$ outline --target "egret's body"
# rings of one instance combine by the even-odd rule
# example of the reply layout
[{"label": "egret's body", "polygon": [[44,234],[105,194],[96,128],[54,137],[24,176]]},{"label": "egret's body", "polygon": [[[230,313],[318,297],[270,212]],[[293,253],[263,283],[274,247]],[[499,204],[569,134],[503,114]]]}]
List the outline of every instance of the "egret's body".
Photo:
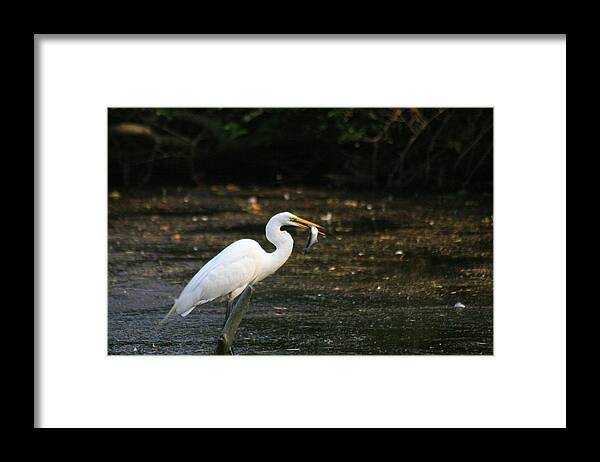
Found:
[{"label": "egret's body", "polygon": [[228,303],[228,316],[233,300],[237,297],[248,287],[260,281],[277,271],[288,259],[292,252],[294,241],[289,233],[281,229],[282,226],[295,226],[303,228],[310,226],[319,226],[298,217],[288,212],[283,212],[272,217],[266,225],[266,238],[277,248],[272,252],[266,252],[256,241],[249,239],[239,240],[231,244],[203,266],[188,283],[163,321],[167,319],[171,314],[176,313],[184,318],[198,306],[209,302],[227,299]]}]

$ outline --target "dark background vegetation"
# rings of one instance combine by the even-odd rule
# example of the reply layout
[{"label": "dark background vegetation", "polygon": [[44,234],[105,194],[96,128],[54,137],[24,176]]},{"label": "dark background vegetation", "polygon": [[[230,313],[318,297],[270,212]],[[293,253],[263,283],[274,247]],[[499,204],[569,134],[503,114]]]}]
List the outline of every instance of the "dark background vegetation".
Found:
[{"label": "dark background vegetation", "polygon": [[360,190],[449,192],[462,190],[491,192],[493,176],[493,108],[434,108],[428,109],[406,108],[285,108],[220,108],[202,109],[180,108],[109,108],[108,113],[109,187],[122,189],[162,185],[196,185],[234,183],[253,185],[299,184]]}]

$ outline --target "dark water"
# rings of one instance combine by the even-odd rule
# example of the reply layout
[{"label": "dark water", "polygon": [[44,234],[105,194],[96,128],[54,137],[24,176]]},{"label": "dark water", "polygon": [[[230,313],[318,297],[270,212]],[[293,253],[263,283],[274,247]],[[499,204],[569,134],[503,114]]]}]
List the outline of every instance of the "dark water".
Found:
[{"label": "dark water", "polygon": [[[493,354],[492,264],[493,258],[492,196],[459,195],[431,196],[418,198],[334,193],[316,190],[288,188],[247,190],[223,187],[201,190],[168,190],[109,199],[109,259],[108,354],[213,354],[224,319],[224,304],[209,304],[198,308],[185,319],[175,318],[162,327],[157,326],[189,279],[207,261],[229,243],[241,238],[255,238],[268,250],[273,249],[264,238],[264,224],[275,213],[285,210],[324,225],[333,232],[304,255],[302,251],[307,235],[296,232],[294,253],[278,272],[257,285],[251,304],[236,335],[235,354],[485,354]],[[458,301],[466,307],[453,308]]]}]

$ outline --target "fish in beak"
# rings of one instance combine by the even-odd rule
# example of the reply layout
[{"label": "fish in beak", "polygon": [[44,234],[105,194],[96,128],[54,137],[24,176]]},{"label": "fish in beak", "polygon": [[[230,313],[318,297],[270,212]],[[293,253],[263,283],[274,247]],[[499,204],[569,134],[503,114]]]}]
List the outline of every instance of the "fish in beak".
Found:
[{"label": "fish in beak", "polygon": [[308,252],[312,246],[314,246],[317,242],[318,234],[318,230],[315,226],[310,226],[309,228],[308,239],[306,244],[303,250],[304,253]]}]

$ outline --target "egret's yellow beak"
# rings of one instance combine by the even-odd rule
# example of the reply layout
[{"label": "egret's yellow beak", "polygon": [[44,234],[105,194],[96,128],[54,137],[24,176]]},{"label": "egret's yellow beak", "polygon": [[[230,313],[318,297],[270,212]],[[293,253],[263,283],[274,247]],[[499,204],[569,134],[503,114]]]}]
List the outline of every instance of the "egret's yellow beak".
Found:
[{"label": "egret's yellow beak", "polygon": [[290,219],[290,220],[295,223],[302,229],[307,229],[312,226],[316,228],[317,228],[319,236],[320,235],[325,236],[325,231],[323,227],[319,225],[299,217],[294,217]]}]

